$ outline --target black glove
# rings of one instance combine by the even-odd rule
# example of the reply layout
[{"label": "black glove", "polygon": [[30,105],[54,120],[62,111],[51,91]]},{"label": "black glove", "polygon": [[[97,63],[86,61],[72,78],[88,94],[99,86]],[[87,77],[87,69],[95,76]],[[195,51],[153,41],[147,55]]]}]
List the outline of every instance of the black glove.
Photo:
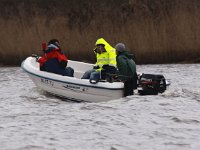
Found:
[{"label": "black glove", "polygon": [[99,69],[101,67],[97,66],[93,66],[93,69]]},{"label": "black glove", "polygon": [[110,65],[103,65],[102,67],[103,69],[108,70],[109,66]]}]

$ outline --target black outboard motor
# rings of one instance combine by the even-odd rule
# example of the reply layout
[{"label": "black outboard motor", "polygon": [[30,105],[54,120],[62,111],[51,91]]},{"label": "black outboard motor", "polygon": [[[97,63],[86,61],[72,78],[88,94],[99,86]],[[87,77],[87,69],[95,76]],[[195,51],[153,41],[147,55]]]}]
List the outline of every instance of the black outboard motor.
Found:
[{"label": "black outboard motor", "polygon": [[166,81],[163,75],[147,74],[143,74],[139,77],[138,82],[138,93],[141,95],[157,95],[159,93],[163,93],[166,89]]}]

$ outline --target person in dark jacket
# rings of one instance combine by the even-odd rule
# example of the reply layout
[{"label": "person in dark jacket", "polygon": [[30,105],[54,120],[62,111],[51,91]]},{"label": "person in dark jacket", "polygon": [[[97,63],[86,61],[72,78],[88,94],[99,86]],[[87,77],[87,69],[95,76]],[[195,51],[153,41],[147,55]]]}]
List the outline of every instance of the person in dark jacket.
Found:
[{"label": "person in dark jacket", "polygon": [[68,76],[73,77],[74,73],[74,69],[70,67],[66,67],[68,62],[68,58],[67,57],[61,50],[59,41],[57,39],[53,39],[48,42],[47,50],[44,45],[43,43],[43,50],[44,54],[41,58],[40,57],[38,61],[40,64],[40,70],[62,75],[64,76]]},{"label": "person in dark jacket", "polygon": [[122,43],[118,43],[115,47],[117,54],[117,59],[116,57],[117,63],[118,73],[118,79],[124,82],[124,96],[133,95],[134,93],[134,89],[137,89],[137,80],[136,65],[133,59],[133,55],[129,53],[126,49],[125,45]]}]

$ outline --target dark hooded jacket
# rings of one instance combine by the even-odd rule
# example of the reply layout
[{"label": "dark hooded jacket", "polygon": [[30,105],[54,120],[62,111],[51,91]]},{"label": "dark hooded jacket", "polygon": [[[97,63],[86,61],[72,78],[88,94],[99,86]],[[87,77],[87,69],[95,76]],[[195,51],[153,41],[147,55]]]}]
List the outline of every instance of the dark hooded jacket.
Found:
[{"label": "dark hooded jacket", "polygon": [[119,53],[116,59],[117,59],[118,77],[120,80],[124,82],[130,80],[128,81],[133,82],[135,90],[136,88],[137,90],[137,80],[136,65],[133,59],[133,55],[126,51],[124,51]]}]

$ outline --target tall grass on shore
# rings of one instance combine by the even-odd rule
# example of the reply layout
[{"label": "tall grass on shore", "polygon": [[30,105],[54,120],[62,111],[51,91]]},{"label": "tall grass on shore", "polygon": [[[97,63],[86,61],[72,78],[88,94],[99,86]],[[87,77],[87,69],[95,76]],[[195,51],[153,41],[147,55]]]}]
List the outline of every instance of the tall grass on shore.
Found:
[{"label": "tall grass on shore", "polygon": [[195,62],[200,60],[200,1],[196,0],[108,0],[99,1],[97,0],[58,0],[1,0],[0,5],[2,9],[0,11],[0,34],[1,38],[0,43],[1,48],[0,55],[0,63],[4,64],[19,65],[22,60],[34,53],[41,54],[41,42],[47,42],[52,38],[57,38],[61,43],[63,49],[70,59],[91,62],[95,62],[95,57],[92,50],[97,39],[103,37],[113,46],[119,42],[123,42],[136,56],[136,62],[139,64],[153,63],[151,64],[160,63]]}]

